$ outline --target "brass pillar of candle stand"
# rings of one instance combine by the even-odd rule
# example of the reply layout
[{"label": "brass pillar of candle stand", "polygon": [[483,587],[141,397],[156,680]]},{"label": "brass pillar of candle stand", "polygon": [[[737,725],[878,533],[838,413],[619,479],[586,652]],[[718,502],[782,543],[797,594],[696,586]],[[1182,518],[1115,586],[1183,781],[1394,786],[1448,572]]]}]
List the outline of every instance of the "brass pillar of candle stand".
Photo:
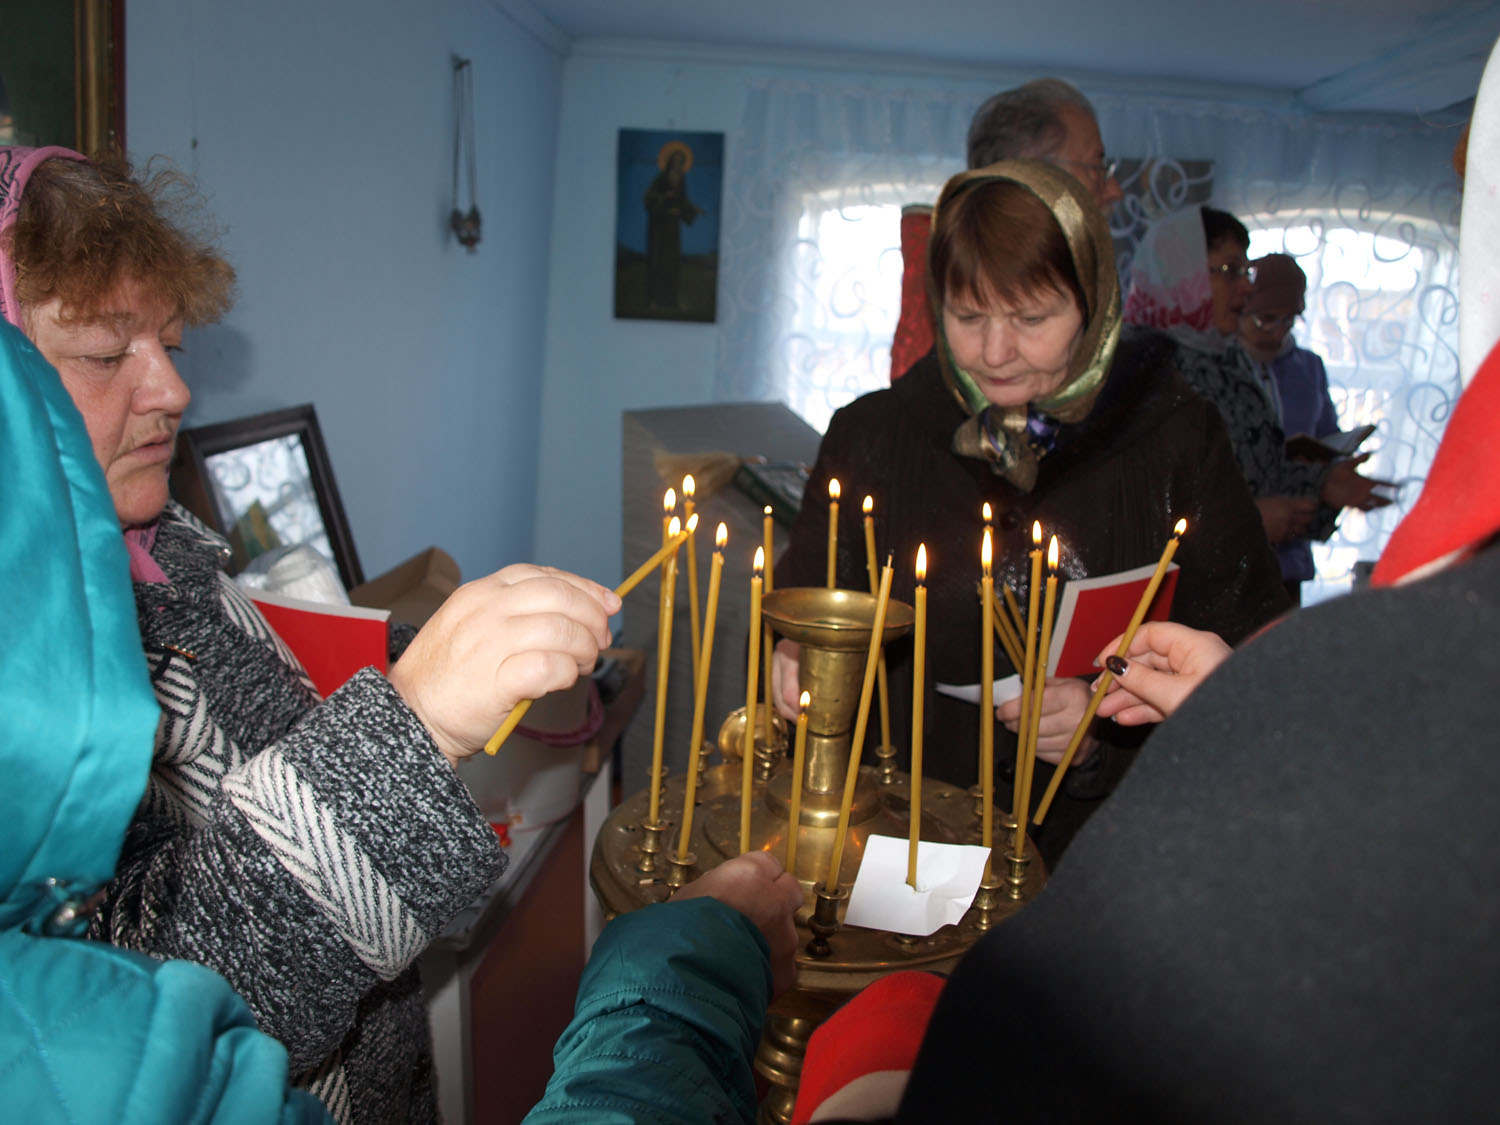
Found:
[{"label": "brass pillar of candle stand", "polygon": [[[960,923],[919,938],[842,925],[843,911],[869,835],[876,834],[905,839],[909,835],[911,787],[909,775],[898,770],[886,781],[877,765],[860,768],[834,909],[839,926],[825,935],[827,955],[809,954],[817,889],[825,880],[832,853],[857,704],[875,613],[875,597],[858,591],[800,587],[765,594],[762,612],[778,634],[801,643],[800,686],[809,693],[809,728],[799,825],[790,825],[791,762],[782,744],[769,777],[753,781],[750,846],[784,859],[789,831],[799,832],[796,874],[803,889],[796,985],[772,1005],[755,1065],[772,1087],[760,1110],[763,1123],[788,1122],[808,1036],[828,1013],[851,994],[892,971],[907,969],[948,970],[984,932],[1023,906],[1045,884],[1045,868],[1030,841],[1022,899],[987,895],[984,911],[971,909]],[[616,807],[595,839],[590,879],[607,916],[667,899],[687,871],[640,870],[650,792],[643,790]],[[706,769],[699,783],[691,846],[694,878],[739,853],[741,762],[737,756]],[[923,841],[978,844],[980,829],[973,802],[963,788],[924,778],[921,790]],[[892,600],[888,606],[884,640],[888,642],[912,629],[913,608]],[[661,797],[664,808],[681,807],[685,779],[680,773],[666,778]],[[731,718],[726,723],[736,752],[743,745]]]}]

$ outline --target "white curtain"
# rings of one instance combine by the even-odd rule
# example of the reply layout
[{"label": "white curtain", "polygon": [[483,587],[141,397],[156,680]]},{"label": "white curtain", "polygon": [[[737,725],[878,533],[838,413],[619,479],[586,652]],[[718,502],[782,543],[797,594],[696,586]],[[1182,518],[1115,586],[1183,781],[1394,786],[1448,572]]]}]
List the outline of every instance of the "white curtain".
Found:
[{"label": "white curtain", "polygon": [[[1335,539],[1317,552],[1324,591],[1346,587],[1356,559],[1373,559],[1402,512],[1414,500],[1459,387],[1456,350],[1458,189],[1450,158],[1456,131],[1404,119],[1307,114],[1217,102],[1086,90],[1095,106],[1108,153],[1152,171],[1111,218],[1121,252],[1122,276],[1128,277],[1130,249],[1153,217],[1189,203],[1193,179],[1210,167],[1212,202],[1238,215],[1252,230],[1252,255],[1281,250],[1296,256],[1309,276],[1308,311],[1297,338],[1325,356],[1344,428],[1366,421],[1380,422],[1371,471],[1403,482],[1397,505],[1367,518],[1350,512]],[[899,206],[934,200],[941,183],[963,166],[967,122],[995,86],[944,90],[768,81],[750,90],[741,128],[727,160],[715,397],[722,401],[784,400],[820,429],[836,407],[888,381],[890,344],[899,303]]]}]

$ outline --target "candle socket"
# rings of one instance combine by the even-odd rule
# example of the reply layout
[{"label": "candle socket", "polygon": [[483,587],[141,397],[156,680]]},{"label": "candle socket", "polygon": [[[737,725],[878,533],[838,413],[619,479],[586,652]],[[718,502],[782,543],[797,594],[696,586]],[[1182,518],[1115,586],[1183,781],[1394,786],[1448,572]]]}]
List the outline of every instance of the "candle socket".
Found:
[{"label": "candle socket", "polygon": [[667,822],[659,820],[655,822],[643,820],[640,826],[643,836],[640,846],[640,856],[635,869],[642,874],[652,874],[659,870],[659,857],[661,850],[661,839],[669,826]]},{"label": "candle socket", "polygon": [[832,892],[820,885],[815,891],[816,899],[813,913],[809,921],[809,927],[814,935],[805,948],[810,957],[827,958],[832,950],[827,939],[839,930],[838,910],[840,903],[848,898],[848,891],[842,887]]},{"label": "candle socket", "polygon": [[1026,856],[1019,858],[1012,852],[1006,855],[1007,873],[1005,877],[1005,887],[1008,898],[1018,902],[1025,898],[1025,886],[1027,871],[1030,862],[1030,858]]},{"label": "candle socket", "polygon": [[1007,886],[1007,880],[995,872],[994,852],[987,866],[985,876],[975,897],[973,904],[975,915],[975,928],[986,932],[994,923],[993,914],[1002,903],[1002,892]]},{"label": "candle socket", "polygon": [[897,750],[893,745],[883,744],[875,749],[876,763],[879,775],[879,782],[882,786],[891,784],[896,780],[897,770]]},{"label": "candle socket", "polygon": [[975,824],[975,830],[974,842],[980,842],[985,803],[982,784],[977,784],[970,786],[967,792],[973,799],[973,816]]},{"label": "candle socket", "polygon": [[699,789],[703,788],[709,764],[709,758],[715,749],[714,744],[704,739],[701,746],[697,762],[697,782]]},{"label": "candle socket", "polygon": [[667,883],[671,893],[675,893],[677,889],[691,881],[696,864],[696,857],[694,853],[689,852],[684,855],[672,854],[669,858],[669,871]]}]

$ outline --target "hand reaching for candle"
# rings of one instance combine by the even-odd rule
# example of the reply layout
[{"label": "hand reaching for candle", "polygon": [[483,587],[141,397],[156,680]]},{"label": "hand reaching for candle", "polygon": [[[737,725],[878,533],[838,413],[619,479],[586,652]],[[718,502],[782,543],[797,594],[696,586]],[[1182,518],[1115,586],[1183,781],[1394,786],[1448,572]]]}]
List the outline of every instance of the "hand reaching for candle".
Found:
[{"label": "hand reaching for candle", "polygon": [[791,986],[795,976],[795,955],[799,943],[794,917],[803,900],[801,887],[793,876],[785,872],[777,859],[766,852],[752,851],[729,860],[682,887],[674,897],[674,901],[695,897],[712,897],[742,913],[759,928],[769,947],[773,979],[773,995],[778,995]]},{"label": "hand reaching for candle", "polygon": [[1124,661],[1114,655],[1122,638],[1114,638],[1097,659],[1111,670],[1112,679],[1105,699],[1101,702],[1097,713],[1126,726],[1162,721],[1173,713],[1198,685],[1232,653],[1230,647],[1214,633],[1196,630],[1171,622],[1148,622],[1137,631]]},{"label": "hand reaching for candle", "polygon": [[[1037,758],[1055,765],[1059,761],[1088,706],[1090,694],[1088,685],[1083,681],[1073,678],[1047,679],[1043,694],[1037,741]],[[1020,703],[1019,697],[996,708],[996,718],[1014,733],[1019,729]],[[1073,760],[1075,766],[1087,760],[1098,744],[1098,739],[1091,732],[1085,735]]]},{"label": "hand reaching for candle", "polygon": [[457,589],[419,632],[387,678],[426,727],[442,753],[453,765],[479,750],[517,703],[568,687],[594,666],[599,650],[610,643],[608,617],[620,608],[620,598],[595,582],[552,568],[521,564],[506,568]]},{"label": "hand reaching for candle", "polygon": [[777,712],[790,722],[796,722],[799,713],[800,689],[799,683],[800,665],[800,644],[782,638],[775,647],[772,662],[772,698]]}]

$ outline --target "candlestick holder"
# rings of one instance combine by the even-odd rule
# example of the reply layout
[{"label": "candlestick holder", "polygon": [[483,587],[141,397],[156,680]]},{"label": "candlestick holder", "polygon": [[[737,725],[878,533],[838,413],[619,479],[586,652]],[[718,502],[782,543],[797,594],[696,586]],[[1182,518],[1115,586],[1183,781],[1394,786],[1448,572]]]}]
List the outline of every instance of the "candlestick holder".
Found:
[{"label": "candlestick holder", "polygon": [[696,855],[691,852],[681,855],[675,852],[669,857],[669,873],[667,879],[669,894],[673,893],[688,882],[694,877],[696,865]]},{"label": "candlestick holder", "polygon": [[1005,879],[1006,896],[1013,902],[1023,902],[1026,898],[1027,871],[1031,861],[1027,854],[1018,858],[1013,851],[1008,851],[1006,856],[1007,872]]},{"label": "candlestick holder", "polygon": [[[826,891],[852,741],[852,729],[873,627],[876,598],[860,591],[788,588],[764,595],[763,612],[772,629],[801,644],[800,685],[810,696],[798,825],[789,823],[793,765],[784,747],[764,748],[758,731],[755,746],[758,773],[765,749],[770,777],[753,781],[749,847],[784,858],[790,832],[799,832],[795,875],[804,893],[796,918],[799,933],[796,984],[772,1005],[755,1066],[770,1088],[761,1104],[761,1122],[788,1122],[807,1038],[828,1013],[858,990],[893,971],[908,969],[948,972],[983,933],[972,909],[961,922],[917,939],[839,923],[839,916],[871,834],[908,839],[911,821],[912,779],[898,768],[888,776],[884,755],[858,771],[837,891]],[[677,863],[674,839],[660,841],[656,862],[666,878],[646,879],[639,870],[649,791],[628,796],[607,818],[593,845],[590,882],[607,915],[624,913],[658,901],[684,883],[740,853],[743,725],[736,732],[731,715],[716,742],[735,751],[723,764],[705,767],[697,788],[689,857]],[[982,804],[959,787],[928,778],[921,785],[921,839],[940,843],[972,843],[978,839]],[[911,606],[891,600],[882,637],[887,642],[910,630],[915,616]],[[1001,894],[985,916],[991,928],[1023,905]],[[1028,901],[1045,881],[1045,868],[1035,855],[1026,873]],[[682,800],[685,776],[663,786],[662,801]],[[791,730],[778,719],[773,741],[784,740]]]},{"label": "candlestick holder", "polygon": [[640,824],[642,840],[639,846],[640,856],[635,869],[642,874],[649,875],[656,873],[660,868],[659,859],[662,837],[669,826],[668,822],[661,820],[653,822],[644,819]]},{"label": "candlestick holder", "polygon": [[829,956],[831,949],[828,939],[840,929],[839,914],[840,905],[848,899],[848,892],[841,886],[831,892],[821,886],[815,890],[816,899],[813,913],[808,923],[813,936],[805,948],[809,956],[821,959]]},{"label": "candlestick holder", "polygon": [[892,745],[887,743],[877,747],[875,753],[877,764],[877,771],[881,785],[889,785],[894,782],[898,774],[897,765],[898,750]]},{"label": "candlestick holder", "polygon": [[996,912],[1006,903],[1002,892],[1006,885],[1005,878],[996,871],[998,857],[992,850],[991,857],[979,889],[971,906],[974,927],[981,932],[987,931],[994,925]]}]

